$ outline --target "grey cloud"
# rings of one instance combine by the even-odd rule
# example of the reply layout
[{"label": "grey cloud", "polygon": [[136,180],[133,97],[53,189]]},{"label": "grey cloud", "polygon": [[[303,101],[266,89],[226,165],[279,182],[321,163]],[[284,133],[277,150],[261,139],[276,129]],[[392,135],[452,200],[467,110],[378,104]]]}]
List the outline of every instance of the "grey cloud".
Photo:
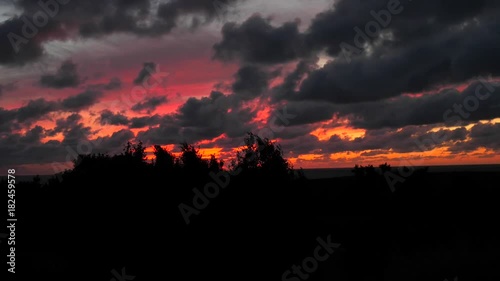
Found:
[{"label": "grey cloud", "polygon": [[298,28],[298,22],[288,22],[279,27],[275,27],[271,25],[270,21],[262,18],[259,14],[251,17],[240,25],[233,23],[229,23],[225,24],[222,30],[223,40],[213,46],[215,53],[214,58],[225,61],[228,61],[237,59],[243,62],[269,64],[281,63],[291,61],[303,56],[307,53],[303,40]]},{"label": "grey cloud", "polygon": [[118,113],[117,114],[113,113],[109,110],[105,110],[100,113],[100,118],[99,120],[101,125],[128,125],[129,121],[127,117],[122,114]]},{"label": "grey cloud", "polygon": [[235,75],[235,81],[232,86],[232,90],[238,98],[244,101],[251,100],[259,96],[263,93],[268,89],[269,81],[272,78],[276,77],[276,73],[269,73],[262,69],[254,65],[245,65],[240,68]]},{"label": "grey cloud", "polygon": [[81,82],[77,72],[77,66],[71,61],[66,61],[62,63],[62,64],[55,74],[43,75],[40,79],[40,85],[44,87],[50,88],[61,89],[71,87],[77,87]]},{"label": "grey cloud", "polygon": [[133,111],[138,112],[146,111],[148,114],[155,110],[159,106],[168,102],[167,98],[164,96],[159,96],[157,97],[153,97],[147,98],[143,101],[136,104],[131,108]]},{"label": "grey cloud", "polygon": [[81,93],[74,96],[69,97],[61,101],[61,108],[68,111],[79,111],[89,107],[97,103],[99,99],[102,95],[102,92],[98,91],[90,90]]}]

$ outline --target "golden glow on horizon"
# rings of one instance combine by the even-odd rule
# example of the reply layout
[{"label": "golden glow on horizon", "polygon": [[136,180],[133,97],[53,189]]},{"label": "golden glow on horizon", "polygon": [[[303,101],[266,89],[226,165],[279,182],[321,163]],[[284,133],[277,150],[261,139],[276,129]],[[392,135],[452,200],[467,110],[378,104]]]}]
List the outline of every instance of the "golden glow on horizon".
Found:
[{"label": "golden glow on horizon", "polygon": [[364,137],[366,130],[362,129],[355,129],[344,126],[340,126],[342,127],[330,128],[319,128],[311,132],[310,134],[317,137],[319,141],[328,141],[332,136],[337,135],[344,139],[353,140],[357,138]]}]

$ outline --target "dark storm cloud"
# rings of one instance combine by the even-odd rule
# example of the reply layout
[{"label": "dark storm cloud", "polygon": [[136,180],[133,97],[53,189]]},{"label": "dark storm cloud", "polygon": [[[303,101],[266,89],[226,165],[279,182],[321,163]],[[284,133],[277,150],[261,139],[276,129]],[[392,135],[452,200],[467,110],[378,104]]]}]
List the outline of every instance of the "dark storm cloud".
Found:
[{"label": "dark storm cloud", "polygon": [[115,33],[126,33],[141,36],[159,36],[170,32],[189,16],[194,19],[187,25],[191,29],[210,22],[219,14],[224,12],[225,6],[236,4],[245,0],[218,0],[222,7],[216,7],[215,1],[199,0],[174,0],[170,1],[162,0],[119,0],[72,0],[62,4],[58,1],[42,1],[20,0],[13,2],[21,12],[19,16],[0,23],[0,65],[21,65],[34,61],[44,55],[43,43],[56,39],[63,40],[78,37],[99,37]]},{"label": "dark storm cloud", "polygon": [[227,8],[240,2],[244,2],[246,0],[219,0],[215,1],[209,0],[174,0],[161,4],[158,9],[158,16],[160,23],[157,25],[168,31],[177,26],[178,20],[185,15],[191,15],[196,17],[191,22],[191,27],[197,27],[202,24],[207,23],[214,19],[216,17],[221,17]]},{"label": "dark storm cloud", "polygon": [[86,126],[82,123],[79,123],[74,126],[66,128],[62,133],[64,138],[62,142],[62,144],[68,146],[75,147],[79,144],[85,141],[88,141],[92,133],[92,129],[90,127]]},{"label": "dark storm cloud", "polygon": [[164,118],[157,128],[151,128],[146,131],[138,132],[137,139],[141,140],[149,145],[156,144],[178,144],[186,140],[184,138],[181,134],[181,128],[175,124],[174,118]]},{"label": "dark storm cloud", "polygon": [[[387,127],[396,128],[411,125],[438,124],[443,124],[451,126],[456,125],[461,123],[474,122],[481,120],[488,120],[500,117],[500,85],[490,84],[487,87],[479,82],[474,82],[463,91],[459,92],[454,89],[446,89],[434,94],[430,94],[415,98],[406,96],[401,96],[394,100],[339,106],[339,116],[345,116],[349,118],[353,126],[361,128],[380,128]],[[492,90],[491,93],[488,88]]]},{"label": "dark storm cloud", "polygon": [[79,123],[70,125],[73,127],[61,127],[61,132],[63,132],[64,138],[63,142],[53,140],[43,143],[40,140],[46,135],[46,131],[42,127],[38,126],[30,129],[24,134],[10,134],[3,138],[0,138],[0,167],[13,167],[13,165],[35,164],[42,164],[58,162],[59,163],[65,163],[74,160],[76,156],[68,151],[77,152],[79,144],[88,143],[94,144],[92,147],[92,153],[119,153],[124,143],[134,138],[134,134],[128,130],[122,130],[114,133],[110,136],[89,140],[88,128]]},{"label": "dark storm cloud", "polygon": [[[39,41],[29,40],[23,37],[21,31],[25,23],[22,18],[16,17],[0,23],[0,65],[6,65],[10,66],[19,65],[23,65],[42,56],[43,52],[43,49]],[[17,32],[17,35],[12,32]]]},{"label": "dark storm cloud", "polygon": [[103,137],[99,137],[93,141],[96,145],[93,151],[96,153],[105,153],[112,154],[116,153],[121,152],[122,148],[126,143],[134,138],[134,133],[127,129],[123,129],[113,133],[111,136]]},{"label": "dark storm cloud", "polygon": [[48,113],[56,111],[58,108],[58,102],[48,101],[42,98],[39,99],[28,101],[28,104],[16,110],[12,110],[15,112],[15,117],[18,122],[35,121],[43,117]]},{"label": "dark storm cloud", "polygon": [[62,100],[52,101],[47,101],[46,99],[42,98],[31,100],[25,105],[15,109],[7,110],[0,107],[0,119],[4,125],[0,125],[0,132],[6,132],[28,126],[37,121],[46,118],[47,115],[54,112],[77,112],[85,109],[97,103],[102,94],[101,92],[97,91],[88,90],[81,93]]},{"label": "dark storm cloud", "polygon": [[24,126],[29,126],[33,123],[44,118],[48,114],[57,110],[58,106],[57,102],[46,101],[45,99],[41,98],[35,100],[31,100],[25,105],[21,107],[16,109],[12,109],[8,110],[0,107],[0,120],[2,120],[0,127],[0,133],[4,134],[8,134],[20,129]]},{"label": "dark storm cloud", "polygon": [[16,118],[16,112],[13,110],[7,110],[1,107],[0,108],[0,121],[1,119],[0,126],[0,133],[10,132],[13,128],[14,126],[13,122]]},{"label": "dark storm cloud", "polygon": [[63,110],[70,111],[79,111],[89,107],[97,103],[99,99],[102,95],[102,92],[98,91],[88,90],[74,96],[69,97],[61,101],[61,106]]},{"label": "dark storm cloud", "polygon": [[[83,119],[81,115],[77,114],[73,114],[65,118],[63,118],[56,120],[56,126],[54,130],[48,131],[48,135],[53,135],[57,133],[62,133],[64,138],[60,145],[70,147],[73,151],[78,151],[78,145],[82,145],[84,144],[91,147],[93,153],[98,153],[115,152],[119,151],[126,142],[134,137],[133,133],[126,129],[121,130],[112,134],[111,136],[101,137],[94,139],[90,139],[90,136],[94,133],[91,128],[86,126],[81,122]],[[65,153],[67,156],[68,152]]]},{"label": "dark storm cloud", "polygon": [[443,124],[449,126],[482,120],[489,120],[500,117],[500,85],[496,83],[473,81],[467,88],[460,92],[452,88],[442,90],[438,92],[417,97],[402,96],[388,100],[350,104],[334,104],[315,101],[289,102],[287,106],[289,112],[298,116],[291,120],[288,126],[314,123],[331,120],[334,115],[343,118],[347,118],[352,126],[356,128],[372,129],[389,128],[398,128],[410,125]]},{"label": "dark storm cloud", "polygon": [[148,114],[153,111],[159,106],[168,102],[167,98],[164,96],[160,96],[158,97],[153,97],[147,98],[143,101],[136,104],[131,108],[133,111],[138,112],[146,111]]},{"label": "dark storm cloud", "polygon": [[231,22],[224,25],[222,32],[223,38],[221,42],[214,45],[215,54],[214,58],[226,61],[237,59],[244,62],[268,64],[281,63],[291,61],[306,54],[307,53],[300,33],[298,29],[298,22],[288,22],[279,27],[273,27],[268,20],[264,19],[259,15],[254,15],[240,25]]},{"label": "dark storm cloud", "polygon": [[44,134],[44,130],[40,126],[36,126],[28,131],[24,134],[10,134],[3,138],[0,138],[0,153],[3,157],[0,157],[0,165],[1,167],[24,164],[41,163],[49,163],[55,161],[64,161],[65,154],[64,145],[63,147],[59,141],[50,141],[46,143],[42,143],[40,141]]},{"label": "dark storm cloud", "polygon": [[288,139],[292,139],[303,136],[308,135],[317,127],[314,126],[309,124],[284,127],[278,127],[276,130],[276,125],[282,125],[280,124],[268,124],[268,127],[274,129],[273,131],[274,135],[274,138],[287,140]]},{"label": "dark storm cloud", "polygon": [[[222,31],[223,38],[219,43],[214,45],[215,58],[223,60],[236,60],[253,63],[281,63],[304,58],[325,49],[335,59],[320,69],[311,72],[301,85],[298,93],[290,92],[290,83],[278,95],[278,99],[316,100],[338,103],[352,103],[381,100],[398,96],[402,94],[433,90],[450,83],[460,83],[478,75],[491,74],[495,76],[500,73],[500,55],[496,50],[500,42],[499,25],[497,19],[500,12],[500,2],[491,0],[475,1],[452,1],[446,0],[413,2],[392,0],[356,1],[344,1],[336,1],[334,9],[318,14],[304,33],[299,32],[295,23],[288,23],[282,26],[275,27],[259,16],[253,16],[240,25],[233,23],[226,24]],[[344,43],[360,50],[345,60],[346,54],[340,46]],[[378,33],[370,37],[365,30],[366,24],[383,26]]]},{"label": "dark storm cloud", "polygon": [[[403,49],[387,50],[374,50],[375,54],[358,57],[349,62],[341,59],[336,60],[313,72],[302,84],[298,93],[294,98],[301,100],[305,99],[327,101],[337,103],[353,103],[367,101],[375,101],[398,96],[404,93],[415,93],[432,90],[443,85],[462,82],[473,78],[478,75],[491,74],[495,76],[500,73],[500,56],[496,50],[496,46],[500,45],[500,36],[497,31],[499,26],[476,26],[472,25],[460,31],[437,35],[426,41],[420,41]],[[482,46],[481,51],[477,51],[477,46]]]},{"label": "dark storm cloud", "polygon": [[319,58],[315,57],[311,59],[305,59],[298,62],[295,68],[292,72],[285,76],[283,83],[273,88],[273,95],[272,97],[273,101],[278,101],[283,99],[288,98],[295,93],[296,89],[300,84],[301,81],[312,71],[318,67],[315,64]]},{"label": "dark storm cloud", "polygon": [[[303,102],[288,102],[286,107],[288,112],[296,116],[296,117],[290,120],[288,124],[282,124],[288,126],[292,126],[309,124],[313,124],[322,121],[331,120],[333,116],[335,108],[332,104],[316,102],[305,101]],[[274,120],[277,125],[283,123],[279,120]],[[276,113],[280,110],[276,109],[274,113]]]},{"label": "dark storm cloud", "polygon": [[235,81],[232,86],[232,90],[237,97],[242,100],[245,101],[251,100],[259,96],[267,90],[269,84],[269,80],[273,78],[278,75],[275,73],[269,73],[265,71],[261,68],[257,66],[253,65],[245,65],[240,68],[235,75]]},{"label": "dark storm cloud", "polygon": [[120,113],[114,113],[109,110],[103,110],[100,114],[100,124],[103,125],[128,125],[129,121],[127,117]]},{"label": "dark storm cloud", "polygon": [[368,130],[364,136],[350,140],[337,135],[332,136],[328,141],[319,141],[315,136],[307,135],[302,136],[292,139],[283,139],[282,144],[283,148],[298,154],[311,153],[327,153],[325,154],[348,152],[358,152],[368,150],[384,150],[397,153],[420,152],[429,151],[436,148],[450,145],[452,146],[467,138],[468,132],[465,128],[452,129],[440,129],[434,132],[430,131],[434,127],[428,126],[409,126],[401,129],[388,129]]},{"label": "dark storm cloud", "polygon": [[58,133],[60,133],[66,130],[69,128],[77,126],[80,121],[82,120],[82,116],[80,114],[74,113],[72,114],[66,118],[61,118],[56,120],[56,127],[53,129],[45,131],[48,136],[54,136]]},{"label": "dark storm cloud", "polygon": [[[355,26],[366,33],[366,28],[370,22],[377,23],[384,32],[391,33],[394,39],[386,39],[385,46],[402,46],[409,45],[421,40],[429,40],[433,35],[446,33],[456,28],[462,23],[477,20],[483,23],[495,19],[499,6],[498,1],[491,0],[469,1],[465,0],[455,1],[448,0],[432,1],[422,1],[414,2],[393,0],[353,1],[336,1],[333,9],[318,14],[306,32],[306,43],[314,48],[326,48],[330,55],[337,56],[341,51],[340,46],[342,42],[355,46]],[[380,39],[381,32],[366,42],[371,44],[375,38]]]},{"label": "dark storm cloud", "polygon": [[179,125],[185,128],[183,132],[187,137],[199,140],[203,138],[208,139],[214,138],[224,133],[231,137],[236,137],[244,135],[250,128],[248,123],[256,114],[247,109],[232,108],[232,101],[230,96],[226,96],[219,92],[212,92],[209,97],[204,97],[200,99],[192,98],[188,99],[185,104],[181,106],[176,116]]},{"label": "dark storm cloud", "polygon": [[485,124],[477,124],[472,127],[469,135],[470,139],[462,141],[455,146],[449,149],[453,152],[468,152],[473,151],[479,148],[484,148],[489,149],[495,151],[500,151],[500,124],[487,123]]},{"label": "dark storm cloud", "polygon": [[176,113],[162,117],[158,127],[152,128],[138,134],[137,138],[143,140],[147,140],[149,144],[175,144],[185,141],[189,143],[194,143],[206,139],[212,139],[224,134],[231,138],[241,137],[247,132],[256,128],[249,122],[255,117],[255,113],[247,109],[242,109],[235,105],[234,100],[234,96],[226,96],[220,92],[212,92],[209,97],[197,98],[190,98],[180,107]]},{"label": "dark storm cloud", "polygon": [[121,125],[128,126],[128,128],[133,129],[148,127],[157,125],[161,123],[163,119],[168,117],[163,118],[159,115],[148,116],[138,117],[129,118],[124,115],[120,113],[114,113],[108,110],[105,110],[100,113],[99,121],[101,125]]},{"label": "dark storm cloud", "polygon": [[[60,5],[59,12],[51,19],[58,24],[65,24],[71,27],[76,27],[80,34],[85,37],[93,37],[105,35],[118,32],[135,34],[141,36],[154,36],[166,34],[179,25],[179,21],[183,20],[187,16],[191,16],[195,19],[190,23],[190,27],[196,27],[202,24],[210,22],[213,18],[217,16],[219,11],[213,1],[201,0],[173,0],[169,1],[163,0],[127,0],[123,1],[107,0],[88,0],[84,1],[72,0],[64,5]],[[18,1],[18,6],[23,9],[25,14],[31,15],[37,12],[40,8],[36,1]],[[223,9],[228,5],[235,4],[244,0],[219,0]]]},{"label": "dark storm cloud", "polygon": [[137,117],[131,118],[129,128],[132,129],[142,128],[147,127],[154,126],[160,124],[162,118],[158,115],[152,115],[154,116]]},{"label": "dark storm cloud", "polygon": [[44,87],[51,88],[60,89],[70,87],[77,87],[81,82],[77,72],[77,66],[71,61],[64,61],[61,65],[55,74],[51,75],[45,75],[41,76],[40,81],[40,85]]}]

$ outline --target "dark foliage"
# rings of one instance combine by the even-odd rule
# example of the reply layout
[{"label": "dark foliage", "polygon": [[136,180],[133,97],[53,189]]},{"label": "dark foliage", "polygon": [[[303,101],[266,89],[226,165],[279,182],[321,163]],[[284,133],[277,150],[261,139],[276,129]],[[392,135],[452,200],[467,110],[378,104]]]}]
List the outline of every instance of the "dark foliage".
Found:
[{"label": "dark foliage", "polygon": [[[17,184],[19,227],[19,262],[25,270],[42,280],[112,280],[111,270],[126,267],[127,274],[137,276],[135,280],[153,280],[176,276],[182,280],[280,280],[284,272],[313,254],[317,237],[327,238],[342,245],[327,261],[320,263],[307,280],[451,280],[456,276],[461,280],[498,280],[496,265],[500,233],[492,224],[498,212],[498,173],[482,173],[438,174],[410,167],[394,168],[386,163],[377,167],[355,165],[352,177],[312,180],[306,178],[301,170],[294,171],[278,144],[250,133],[245,140],[245,148],[239,152],[233,164],[228,167],[213,155],[208,159],[202,158],[197,147],[182,143],[178,155],[154,145],[154,161],[147,161],[143,143],[127,143],[119,155],[95,154],[78,156],[73,169],[42,183],[40,178]],[[180,209],[181,203],[197,209],[190,217],[188,226]],[[388,175],[399,180],[392,190],[387,180]]]}]

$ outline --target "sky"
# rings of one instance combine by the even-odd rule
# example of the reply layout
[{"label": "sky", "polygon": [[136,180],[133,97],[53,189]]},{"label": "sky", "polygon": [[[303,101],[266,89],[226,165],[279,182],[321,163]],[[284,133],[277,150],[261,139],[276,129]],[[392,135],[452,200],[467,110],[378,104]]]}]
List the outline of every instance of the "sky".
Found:
[{"label": "sky", "polygon": [[148,159],[152,159],[152,145],[160,145],[177,152],[181,141],[196,145],[204,157],[214,155],[227,161],[234,158],[249,131],[277,142],[295,168],[329,168],[388,163],[394,166],[411,166],[500,163],[500,51],[500,2],[493,0],[470,1],[352,0],[57,0],[0,0],[0,169],[16,168],[18,174],[53,174],[72,167],[72,162],[78,154],[100,153],[119,154],[127,141],[142,142],[147,146]]}]

